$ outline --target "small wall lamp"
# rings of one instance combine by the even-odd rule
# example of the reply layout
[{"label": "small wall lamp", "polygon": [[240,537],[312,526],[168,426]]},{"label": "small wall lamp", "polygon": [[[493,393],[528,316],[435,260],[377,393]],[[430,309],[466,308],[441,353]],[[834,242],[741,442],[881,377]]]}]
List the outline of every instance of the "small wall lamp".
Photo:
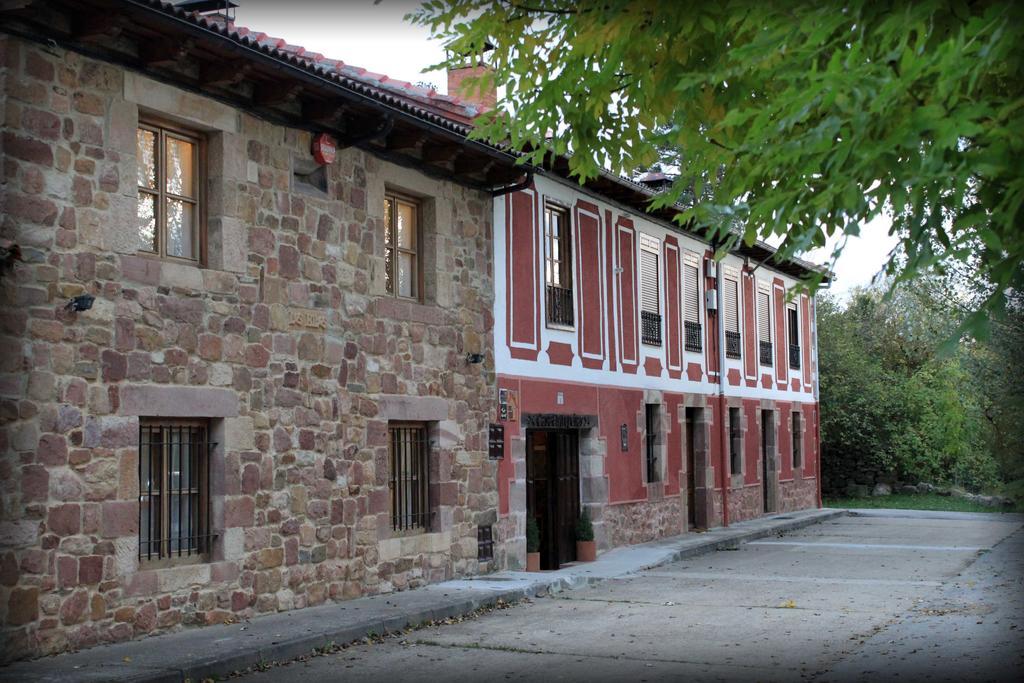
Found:
[{"label": "small wall lamp", "polygon": [[86,311],[92,308],[95,298],[93,295],[87,294],[83,294],[78,296],[71,298],[65,306],[66,309],[72,312],[77,312]]}]

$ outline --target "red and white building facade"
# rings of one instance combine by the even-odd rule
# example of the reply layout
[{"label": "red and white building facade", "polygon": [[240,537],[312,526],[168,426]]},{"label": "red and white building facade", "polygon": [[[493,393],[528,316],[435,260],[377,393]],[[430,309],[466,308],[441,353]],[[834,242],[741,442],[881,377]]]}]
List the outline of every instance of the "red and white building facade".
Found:
[{"label": "red and white building facade", "polygon": [[813,297],[792,290],[808,264],[764,262],[771,251],[765,244],[716,262],[710,244],[674,225],[552,174],[537,175],[530,187],[497,199],[494,204],[495,304],[494,352],[504,449],[498,472],[498,532],[513,567],[525,551],[526,518],[535,517],[541,532],[541,567],[552,568],[574,559],[574,529],[579,513],[588,510],[600,550],[820,504],[816,340]]}]

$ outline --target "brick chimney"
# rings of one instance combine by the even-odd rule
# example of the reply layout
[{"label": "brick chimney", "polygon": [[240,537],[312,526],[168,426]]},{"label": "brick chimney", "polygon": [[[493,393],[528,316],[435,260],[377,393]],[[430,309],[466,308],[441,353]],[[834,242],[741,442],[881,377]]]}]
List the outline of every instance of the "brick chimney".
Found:
[{"label": "brick chimney", "polygon": [[[472,92],[462,83],[468,78],[481,76],[490,71],[491,67],[482,60],[474,64],[471,56],[464,65],[447,71],[448,86],[448,94],[459,97],[466,101],[474,103],[483,109],[489,110],[496,108],[497,96],[496,83],[492,83],[489,89],[482,92]],[[493,45],[487,44],[484,49],[484,54],[493,49]]]}]

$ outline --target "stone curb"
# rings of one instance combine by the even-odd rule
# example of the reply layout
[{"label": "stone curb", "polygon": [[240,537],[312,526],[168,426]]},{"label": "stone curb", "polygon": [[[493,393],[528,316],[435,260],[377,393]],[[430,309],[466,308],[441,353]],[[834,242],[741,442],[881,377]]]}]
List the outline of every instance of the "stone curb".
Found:
[{"label": "stone curb", "polygon": [[[645,547],[665,550],[664,555],[616,573],[593,576],[574,574],[555,576],[514,573],[517,577],[527,577],[528,585],[505,589],[481,587],[474,596],[439,594],[436,600],[386,616],[376,615],[334,626],[324,625],[311,632],[261,645],[230,648],[191,660],[184,666],[163,666],[157,663],[128,667],[96,661],[73,665],[71,658],[103,660],[103,647],[72,654],[13,664],[0,670],[0,683],[19,681],[122,681],[136,683],[176,683],[214,678],[269,663],[291,661],[332,644],[340,645],[354,642],[371,635],[397,631],[426,622],[467,615],[481,608],[582,588],[718,550],[734,549],[749,541],[809,526],[849,514],[846,510],[821,509],[790,520],[776,520],[750,530],[724,529],[708,532],[716,536],[694,542],[693,535],[684,536],[673,550],[671,542],[659,541]],[[159,647],[160,641],[177,633],[107,647],[108,661],[135,645],[140,650]],[[423,592],[443,590],[443,583],[423,588]],[[475,580],[463,580],[462,585],[470,584]],[[488,581],[486,575],[479,580]]]}]

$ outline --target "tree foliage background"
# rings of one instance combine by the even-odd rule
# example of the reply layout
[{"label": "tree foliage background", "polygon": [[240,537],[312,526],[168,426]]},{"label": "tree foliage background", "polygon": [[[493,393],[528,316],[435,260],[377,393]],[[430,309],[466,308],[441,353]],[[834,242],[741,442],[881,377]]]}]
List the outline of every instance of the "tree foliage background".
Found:
[{"label": "tree foliage background", "polygon": [[1024,299],[1011,295],[1006,314],[987,341],[963,341],[950,348],[950,335],[972,308],[972,300],[986,293],[970,279],[956,273],[943,277],[930,276],[897,288],[890,298],[876,288],[856,291],[844,305],[832,296],[820,296],[818,307],[823,486],[832,493],[842,492],[859,471],[903,481],[953,484],[977,491],[1000,490],[1024,500],[1024,374]]},{"label": "tree foliage background", "polygon": [[665,206],[693,196],[678,219],[702,230],[725,250],[739,240],[780,238],[780,260],[826,245],[829,235],[853,235],[880,212],[891,213],[901,249],[887,264],[888,283],[897,283],[967,261],[992,288],[963,321],[963,329],[984,337],[992,314],[1002,314],[1007,290],[1024,288],[1024,179],[1021,175],[1024,135],[1024,4],[1013,0],[921,0],[899,3],[853,0],[812,2],[611,0],[429,0],[410,16],[446,42],[452,59],[439,67],[462,65],[468,59],[486,59],[505,95],[498,109],[478,119],[475,135],[523,152],[525,161],[541,165],[547,153],[570,156],[571,170],[583,180],[606,168],[626,175],[667,158],[679,165],[679,179],[654,202]]}]

